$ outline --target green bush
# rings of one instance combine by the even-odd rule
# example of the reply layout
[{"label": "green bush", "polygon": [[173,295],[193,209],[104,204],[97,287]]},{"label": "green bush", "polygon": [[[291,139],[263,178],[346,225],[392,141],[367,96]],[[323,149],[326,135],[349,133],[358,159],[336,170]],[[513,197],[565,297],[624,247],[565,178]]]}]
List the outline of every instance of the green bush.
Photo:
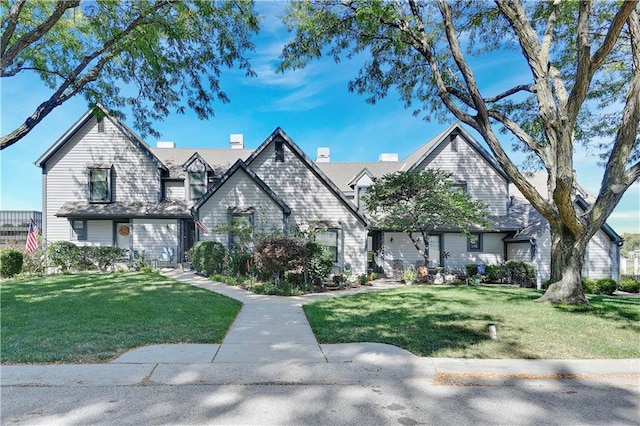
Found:
[{"label": "green bush", "polygon": [[514,260],[506,261],[506,266],[512,278],[512,282],[518,284],[522,286],[535,286],[536,282],[536,268],[532,263]]},{"label": "green bush", "polygon": [[333,268],[334,263],[333,260],[333,254],[329,248],[324,244],[315,241],[311,241],[306,244],[307,254],[307,264],[308,278],[312,283],[323,280],[329,276]]},{"label": "green bush", "polygon": [[250,274],[251,266],[252,255],[251,254],[236,250],[232,250],[227,256],[227,274],[234,276],[246,276]]},{"label": "green bush", "polygon": [[0,250],[0,277],[5,278],[9,278],[21,272],[23,264],[23,255],[20,251],[12,249],[5,250]]},{"label": "green bush", "polygon": [[640,293],[640,281],[632,277],[621,277],[621,278],[618,284],[618,289],[625,292],[632,293]]},{"label": "green bush", "polygon": [[222,272],[225,258],[227,253],[225,248],[221,243],[212,241],[200,241],[189,251],[189,256],[196,270],[208,276],[209,275]]},{"label": "green bush", "polygon": [[497,265],[486,265],[485,269],[485,273],[488,282],[499,282],[502,277],[501,270],[501,266]]},{"label": "green bush", "polygon": [[302,290],[285,281],[282,281],[278,284],[271,282],[266,283],[253,286],[251,291],[258,294],[272,295],[287,296],[296,296],[302,294]]},{"label": "green bush", "polygon": [[125,249],[117,247],[105,246],[96,247],[90,246],[83,247],[80,247],[80,252],[84,253],[85,265],[104,271],[114,266],[115,263],[123,259],[125,255]]},{"label": "green bush", "polygon": [[598,293],[599,294],[611,295],[617,290],[617,285],[616,281],[611,278],[599,278],[596,282]]},{"label": "green bush", "polygon": [[582,276],[581,280],[584,293],[589,294],[598,294],[598,290],[597,283],[593,280]]},{"label": "green bush", "polygon": [[471,276],[477,275],[477,264],[473,263],[475,264],[469,264],[465,265],[466,270],[468,278],[469,277],[473,277]]},{"label": "green bush", "polygon": [[59,268],[63,272],[67,271],[72,268],[78,268],[82,261],[79,247],[70,242],[64,241],[60,241],[58,242],[54,242],[49,245],[46,250],[48,259],[51,266]]}]

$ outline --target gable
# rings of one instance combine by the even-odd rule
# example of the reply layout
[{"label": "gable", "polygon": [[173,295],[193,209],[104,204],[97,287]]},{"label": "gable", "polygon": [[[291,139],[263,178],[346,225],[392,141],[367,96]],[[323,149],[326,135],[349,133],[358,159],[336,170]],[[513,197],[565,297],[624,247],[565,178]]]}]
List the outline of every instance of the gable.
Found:
[{"label": "gable", "polygon": [[[305,220],[322,220],[331,215],[336,218],[350,215],[363,224],[367,225],[367,220],[336,186],[320,169],[281,129],[277,128],[247,160],[246,164],[252,170],[291,207],[293,214]],[[278,154],[276,147],[282,146],[283,152]]]},{"label": "gable", "polygon": [[123,140],[130,142],[132,146],[138,150],[158,167],[163,170],[167,170],[166,166],[155,156],[147,144],[136,134],[124,124],[114,117],[110,116],[105,108],[100,105],[96,105],[96,109],[100,110],[104,114],[104,118],[98,119],[94,109],[90,109],[75,123],[50,147],[34,162],[36,166],[43,168],[43,172],[47,170],[47,162],[67,147],[67,153],[70,147],[66,146],[70,143],[76,143],[90,132],[100,134],[94,136],[98,139],[102,138],[104,142],[109,142],[108,138],[104,140],[107,133],[107,129],[110,129],[109,137],[112,138],[117,135]]}]

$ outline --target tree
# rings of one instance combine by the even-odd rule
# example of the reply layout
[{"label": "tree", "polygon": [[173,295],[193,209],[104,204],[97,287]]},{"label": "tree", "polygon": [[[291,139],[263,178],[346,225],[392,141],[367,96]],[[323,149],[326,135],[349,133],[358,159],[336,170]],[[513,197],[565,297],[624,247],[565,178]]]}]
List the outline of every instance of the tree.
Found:
[{"label": "tree", "polygon": [[0,77],[7,78],[26,73],[34,73],[53,91],[21,125],[0,139],[0,149],[4,149],[20,140],[55,108],[74,96],[82,94],[90,105],[103,104],[115,115],[122,117],[122,109],[131,107],[135,126],[144,135],[159,136],[152,126],[152,122],[167,116],[171,109],[184,114],[186,103],[202,120],[213,115],[212,103],[216,100],[229,102],[219,83],[222,68],[237,65],[249,75],[254,74],[244,54],[253,47],[249,37],[258,30],[258,20],[253,11],[253,1],[209,0],[175,0],[95,1],[66,0],[52,1],[1,0],[2,9]]},{"label": "tree", "polygon": [[[519,0],[447,2],[442,0],[420,2],[413,0],[386,2],[378,0],[353,0],[341,2],[294,2],[283,19],[296,36],[283,49],[281,70],[299,68],[325,53],[337,60],[356,57],[366,59],[357,76],[349,84],[349,90],[369,94],[368,101],[374,103],[395,87],[407,107],[415,107],[415,113],[444,119],[449,113],[479,132],[501,166],[520,191],[547,220],[551,230],[551,284],[541,300],[557,303],[588,304],[582,289],[580,278],[587,243],[603,224],[630,185],[640,177],[640,154],[638,133],[640,118],[640,32],[637,1],[611,2],[572,2],[554,1],[523,3]],[[600,156],[605,167],[601,187],[596,199],[585,213],[575,206],[574,197],[576,182],[572,155],[580,142]],[[476,63],[498,75],[508,75],[491,54],[500,49],[518,52],[528,72],[504,90],[483,89],[471,65]],[[501,132],[508,134],[548,176],[546,195],[537,191],[501,145],[497,135]]]},{"label": "tree", "polygon": [[624,233],[623,236],[624,241],[624,245],[621,250],[621,257],[628,257],[629,252],[633,251],[640,250],[640,234],[636,233]]},{"label": "tree", "polygon": [[[487,218],[488,213],[485,205],[481,202],[473,200],[470,195],[455,187],[450,179],[452,173],[437,169],[427,169],[421,172],[413,171],[404,171],[385,175],[369,187],[363,199],[373,219],[374,228],[406,233],[418,252],[424,259],[425,265],[429,265],[429,234],[437,230],[459,230],[466,232],[474,228],[479,229],[488,227],[492,224]],[[422,237],[422,242],[414,235],[416,232]]]}]

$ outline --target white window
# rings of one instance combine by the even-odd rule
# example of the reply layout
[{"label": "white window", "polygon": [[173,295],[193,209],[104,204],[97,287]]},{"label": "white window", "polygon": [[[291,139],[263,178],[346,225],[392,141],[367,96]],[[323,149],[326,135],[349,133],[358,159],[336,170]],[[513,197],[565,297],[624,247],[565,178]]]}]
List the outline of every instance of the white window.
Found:
[{"label": "white window", "polygon": [[78,241],[87,241],[87,220],[71,220],[72,231],[72,236]]},{"label": "white window", "polygon": [[476,251],[482,251],[482,234],[477,233],[473,233],[468,235],[468,250],[469,252]]},{"label": "white window", "polygon": [[199,199],[207,192],[207,187],[206,172],[189,172],[189,196],[191,200]]},{"label": "white window", "polygon": [[321,243],[328,247],[333,255],[333,261],[336,262],[338,261],[339,245],[339,229],[330,229],[326,231],[321,233],[316,236],[316,241]]},{"label": "white window", "polygon": [[89,188],[90,202],[112,202],[111,173],[111,168],[93,168],[89,170]]},{"label": "white window", "polygon": [[254,217],[253,213],[232,213],[230,217],[231,227],[229,234],[229,249],[231,250],[235,249],[240,250],[244,249],[243,244],[247,242],[251,239],[251,235],[253,231],[254,221]]}]

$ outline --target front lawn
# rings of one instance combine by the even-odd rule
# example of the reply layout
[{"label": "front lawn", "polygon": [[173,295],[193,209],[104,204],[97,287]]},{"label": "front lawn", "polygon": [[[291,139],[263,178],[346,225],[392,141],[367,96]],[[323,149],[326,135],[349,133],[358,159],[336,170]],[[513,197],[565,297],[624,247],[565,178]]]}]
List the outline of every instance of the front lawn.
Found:
[{"label": "front lawn", "polygon": [[[608,296],[590,296],[591,307],[558,306],[532,302],[541,295],[535,290],[501,287],[477,287],[415,286],[386,291],[374,292],[313,302],[303,307],[319,343],[376,342],[396,345],[420,356],[437,357],[488,358],[535,358],[544,359],[567,358],[640,358],[640,298]],[[488,331],[489,322],[497,326],[498,340],[491,340]]]},{"label": "front lawn", "polygon": [[91,363],[108,361],[128,350],[143,345],[163,343],[220,343],[241,307],[241,303],[227,297],[172,280],[156,273],[124,273],[94,274],[87,273],[74,275],[57,275],[25,281],[5,281],[0,286],[1,350],[1,363]]}]

